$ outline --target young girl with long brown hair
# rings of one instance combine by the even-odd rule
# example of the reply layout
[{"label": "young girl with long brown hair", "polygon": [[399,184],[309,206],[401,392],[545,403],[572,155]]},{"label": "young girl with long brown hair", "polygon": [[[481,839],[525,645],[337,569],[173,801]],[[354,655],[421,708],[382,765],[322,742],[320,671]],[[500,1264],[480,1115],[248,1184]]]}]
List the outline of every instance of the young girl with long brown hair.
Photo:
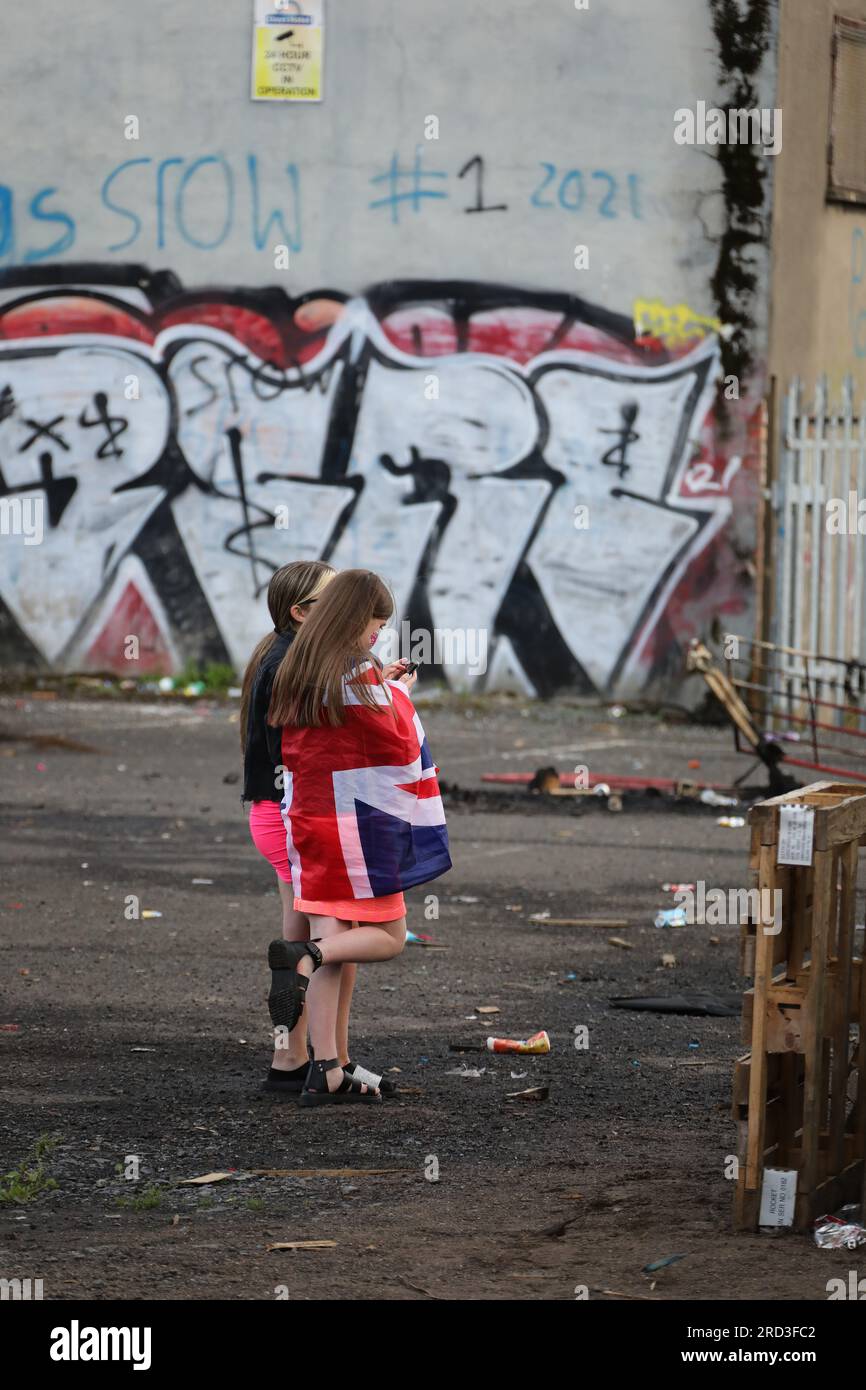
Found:
[{"label": "young girl with long brown hair", "polygon": [[[286,847],[286,831],[281,812],[283,785],[279,731],[266,725],[275,674],[291,644],[336,571],[323,561],[289,563],[274,572],[268,588],[268,606],[274,629],[258,643],[249,660],[243,682],[240,709],[240,731],[244,762],[243,802],[251,802],[249,822],[253,843],[275,871],[282,905],[282,932],[286,940],[304,940],[310,935],[308,918],[295,907]],[[309,1065],[306,1021],[303,1017],[287,1037],[283,1032],[275,1040],[274,1057],[261,1090],[273,1093],[299,1093]],[[339,1060],[387,1092],[394,1090],[393,1083],[349,1062],[348,1025],[357,967],[350,963],[341,973],[336,1031]],[[388,670],[399,675],[399,663]]]},{"label": "young girl with long brown hair", "polygon": [[401,952],[407,935],[403,889],[434,879],[451,867],[442,803],[424,732],[408,693],[416,680],[413,672],[393,680],[370,651],[394,607],[383,580],[368,570],[345,571],[330,581],[281,662],[274,680],[268,722],[282,729],[281,748],[284,777],[283,815],[297,911],[310,920],[310,940],[275,940],[268,949],[272,978],[269,1006],[275,1028],[294,1029],[307,1001],[313,1058],[300,1099],[301,1105],[381,1101],[382,1089],[352,1075],[340,1064],[336,1033],[341,970],[347,964],[388,960]]}]

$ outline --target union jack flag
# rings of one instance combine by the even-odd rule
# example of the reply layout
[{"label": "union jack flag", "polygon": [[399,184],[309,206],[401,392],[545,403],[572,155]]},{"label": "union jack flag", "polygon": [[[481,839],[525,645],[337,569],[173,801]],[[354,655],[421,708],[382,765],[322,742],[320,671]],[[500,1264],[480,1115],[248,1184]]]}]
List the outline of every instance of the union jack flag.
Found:
[{"label": "union jack flag", "polygon": [[421,722],[403,685],[381,680],[370,662],[358,671],[369,684],[379,709],[366,706],[349,683],[345,684],[346,722],[340,727],[283,727],[281,748],[284,771],[283,818],[295,897],[314,901],[373,898],[393,894],[438,877],[451,867],[445,816],[434,765]]}]

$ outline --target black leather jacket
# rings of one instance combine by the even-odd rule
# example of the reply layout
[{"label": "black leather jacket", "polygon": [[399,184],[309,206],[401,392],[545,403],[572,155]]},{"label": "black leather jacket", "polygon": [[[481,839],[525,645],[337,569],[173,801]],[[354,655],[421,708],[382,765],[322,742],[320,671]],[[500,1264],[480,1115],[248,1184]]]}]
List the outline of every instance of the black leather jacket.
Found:
[{"label": "black leather jacket", "polygon": [[251,693],[244,753],[244,782],[242,802],[268,800],[278,803],[282,801],[283,792],[275,770],[281,763],[281,730],[267,726],[267,715],[276,671],[295,634],[288,632],[279,634],[256,672]]}]

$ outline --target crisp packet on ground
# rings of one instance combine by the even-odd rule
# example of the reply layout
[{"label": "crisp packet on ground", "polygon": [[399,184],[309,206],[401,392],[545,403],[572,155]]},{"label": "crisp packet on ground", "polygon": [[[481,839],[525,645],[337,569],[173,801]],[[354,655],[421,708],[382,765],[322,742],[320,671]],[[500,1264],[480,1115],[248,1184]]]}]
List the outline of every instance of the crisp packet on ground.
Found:
[{"label": "crisp packet on ground", "polygon": [[866,1243],[866,1229],[859,1220],[860,1210],[858,1204],[847,1204],[835,1215],[827,1215],[817,1218],[814,1227],[814,1238],[817,1245],[822,1248],[843,1248],[854,1249]]}]

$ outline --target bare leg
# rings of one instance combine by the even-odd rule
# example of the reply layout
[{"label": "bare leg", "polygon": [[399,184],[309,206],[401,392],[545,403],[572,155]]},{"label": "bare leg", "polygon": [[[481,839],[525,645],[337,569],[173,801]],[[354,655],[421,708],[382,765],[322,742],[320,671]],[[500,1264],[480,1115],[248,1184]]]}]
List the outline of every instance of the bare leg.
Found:
[{"label": "bare leg", "polygon": [[[287,1034],[275,1029],[275,1045],[272,1066],[273,1070],[293,1070],[308,1063],[306,1011],[304,1012],[293,1030]],[[293,941],[309,939],[309,920],[305,915],[295,911],[292,885],[278,878],[278,886],[281,900],[283,921],[282,934],[284,939]]]},{"label": "bare leg", "polygon": [[[388,923],[366,925],[353,928],[348,921],[325,917],[310,916],[310,938],[316,940],[324,962],[311,978],[307,990],[305,1011],[309,1016],[309,1031],[315,1057],[320,1060],[336,1057],[341,1060],[337,1039],[337,1026],[341,987],[341,966],[345,963],[386,960],[398,955],[405,945],[406,927],[405,916]],[[328,1088],[333,1091],[343,1080],[343,1071],[338,1066],[327,1073]],[[305,955],[298,964],[298,971],[312,975],[312,959]]]},{"label": "bare leg", "polygon": [[343,1065],[349,1060],[348,1029],[352,998],[357,976],[357,965],[353,963],[345,963],[340,967],[341,973],[337,1013],[336,1032],[337,1050],[335,1054]]}]

